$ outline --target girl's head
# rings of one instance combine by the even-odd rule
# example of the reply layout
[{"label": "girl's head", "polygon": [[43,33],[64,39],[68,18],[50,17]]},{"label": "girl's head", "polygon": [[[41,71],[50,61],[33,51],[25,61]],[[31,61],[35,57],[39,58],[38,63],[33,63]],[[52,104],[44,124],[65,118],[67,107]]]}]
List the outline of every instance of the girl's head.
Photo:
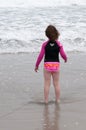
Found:
[{"label": "girl's head", "polygon": [[53,25],[49,25],[46,29],[45,32],[46,36],[52,41],[56,41],[54,40],[58,39],[59,35],[60,35],[58,31]]}]

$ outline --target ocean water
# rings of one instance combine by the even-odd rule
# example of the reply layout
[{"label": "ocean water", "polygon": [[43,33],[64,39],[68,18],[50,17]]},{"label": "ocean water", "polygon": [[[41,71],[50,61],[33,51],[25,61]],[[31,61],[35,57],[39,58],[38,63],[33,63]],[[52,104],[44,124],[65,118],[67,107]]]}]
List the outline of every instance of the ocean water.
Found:
[{"label": "ocean water", "polygon": [[85,5],[81,5],[71,4],[73,5],[65,6],[66,5],[62,6],[45,7],[47,6],[41,7],[0,7],[0,52],[1,54],[6,53],[18,53],[23,52],[21,53],[34,52],[39,52],[41,46],[44,41],[48,39],[47,38],[45,35],[45,30],[48,25],[51,24],[56,26],[60,33],[60,35],[59,39],[63,45],[65,50],[69,52],[73,51],[86,52],[86,7]]}]

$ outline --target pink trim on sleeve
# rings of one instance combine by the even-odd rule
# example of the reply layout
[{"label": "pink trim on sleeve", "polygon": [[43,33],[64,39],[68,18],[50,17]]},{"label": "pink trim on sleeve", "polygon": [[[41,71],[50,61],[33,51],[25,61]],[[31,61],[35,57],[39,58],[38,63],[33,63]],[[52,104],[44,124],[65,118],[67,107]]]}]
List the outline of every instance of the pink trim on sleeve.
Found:
[{"label": "pink trim on sleeve", "polygon": [[65,60],[66,63],[67,61],[67,56],[62,45],[58,40],[57,43],[59,45],[60,49],[60,53],[61,57]]},{"label": "pink trim on sleeve", "polygon": [[48,42],[49,41],[47,41],[43,43],[42,47],[37,59],[36,64],[35,66],[38,67],[43,58],[43,57],[45,53],[45,47]]}]

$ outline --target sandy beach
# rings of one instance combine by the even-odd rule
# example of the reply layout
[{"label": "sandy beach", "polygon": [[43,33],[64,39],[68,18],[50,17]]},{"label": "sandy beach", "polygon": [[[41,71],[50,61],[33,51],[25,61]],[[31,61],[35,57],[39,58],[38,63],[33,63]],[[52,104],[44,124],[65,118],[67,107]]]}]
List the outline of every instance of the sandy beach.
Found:
[{"label": "sandy beach", "polygon": [[61,89],[61,100],[60,104],[56,104],[55,101],[54,87],[51,84],[49,99],[49,104],[47,105],[44,104],[43,89],[43,72],[42,74],[43,68],[43,60],[40,66],[38,74],[34,72],[34,67],[37,55],[39,54],[35,53],[30,53],[22,54],[24,53],[16,54],[0,54],[0,130],[85,130],[86,126],[86,64],[86,53],[82,53],[76,52],[77,53],[70,52],[72,53],[68,53],[68,62],[65,64],[63,60],[60,57],[61,61],[60,83]]}]

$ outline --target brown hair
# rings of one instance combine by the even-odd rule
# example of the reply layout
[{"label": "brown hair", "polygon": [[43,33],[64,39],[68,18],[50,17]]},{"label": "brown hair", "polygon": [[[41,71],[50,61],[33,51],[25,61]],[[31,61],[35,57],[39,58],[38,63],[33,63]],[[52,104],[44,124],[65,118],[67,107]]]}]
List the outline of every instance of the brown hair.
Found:
[{"label": "brown hair", "polygon": [[45,32],[46,36],[52,41],[56,41],[54,40],[58,39],[59,35],[60,35],[58,31],[53,25],[49,25],[46,29]]}]

